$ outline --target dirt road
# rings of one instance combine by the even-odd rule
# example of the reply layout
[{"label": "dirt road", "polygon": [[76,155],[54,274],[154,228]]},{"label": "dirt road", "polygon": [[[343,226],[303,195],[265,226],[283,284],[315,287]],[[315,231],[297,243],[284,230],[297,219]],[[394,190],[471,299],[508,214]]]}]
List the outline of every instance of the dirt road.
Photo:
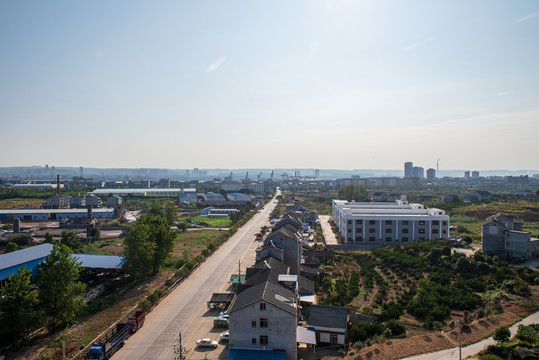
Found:
[{"label": "dirt road", "polygon": [[187,351],[187,359],[216,359],[222,356],[225,346],[221,342],[216,349],[196,349],[196,339],[207,337],[219,341],[220,333],[227,329],[213,329],[213,320],[219,315],[217,311],[208,312],[206,303],[214,292],[225,292],[230,286],[229,282],[230,274],[238,272],[238,260],[241,260],[241,272],[245,273],[245,268],[254,265],[255,250],[261,243],[255,240],[254,234],[259,232],[262,225],[269,225],[269,215],[275,206],[275,198],[262,211],[257,214],[200,266],[162,301],[152,312],[147,315],[145,325],[127,341],[124,347],[113,356],[112,360],[143,359],[151,360],[166,359],[175,359],[174,346],[178,341],[178,336],[181,331],[183,345]]},{"label": "dirt road", "polygon": [[[459,359],[459,349],[458,348],[452,348],[436,352],[424,354],[407,358],[405,360],[444,360]],[[462,348],[462,359],[477,354],[488,346],[496,343],[491,336],[488,338]],[[539,311],[510,326],[511,336],[515,335],[518,329],[518,325],[527,325],[534,324],[539,322]]]}]

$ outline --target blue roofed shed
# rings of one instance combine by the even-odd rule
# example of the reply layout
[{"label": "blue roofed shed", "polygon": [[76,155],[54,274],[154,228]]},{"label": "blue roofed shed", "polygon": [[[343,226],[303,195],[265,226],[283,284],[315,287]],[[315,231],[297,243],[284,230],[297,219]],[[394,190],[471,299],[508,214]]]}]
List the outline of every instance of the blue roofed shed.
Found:
[{"label": "blue roofed shed", "polygon": [[86,268],[114,269],[120,269],[127,260],[121,256],[111,255],[100,255],[78,254],[72,254],[77,260],[81,262],[81,267]]},{"label": "blue roofed shed", "polygon": [[6,254],[0,255],[0,281],[6,280],[11,275],[15,275],[21,266],[26,266],[26,270],[31,270],[34,276],[38,266],[49,254],[53,248],[53,244],[43,244],[40,245],[21,250],[16,251]]},{"label": "blue roofed shed", "polygon": [[285,351],[279,350],[270,350],[248,349],[230,349],[229,351],[227,360],[285,360]]}]

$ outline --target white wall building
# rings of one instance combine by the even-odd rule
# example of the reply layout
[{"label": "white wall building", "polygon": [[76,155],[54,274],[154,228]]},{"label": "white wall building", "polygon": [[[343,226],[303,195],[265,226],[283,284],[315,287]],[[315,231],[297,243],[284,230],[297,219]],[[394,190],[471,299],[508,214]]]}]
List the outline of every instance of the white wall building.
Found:
[{"label": "white wall building", "polygon": [[403,196],[403,200],[398,200],[394,203],[384,202],[350,202],[342,200],[332,200],[333,218],[346,244],[394,244],[411,242],[421,240],[434,240],[448,237],[449,219],[444,210],[434,208],[426,210],[422,204],[409,204]]}]

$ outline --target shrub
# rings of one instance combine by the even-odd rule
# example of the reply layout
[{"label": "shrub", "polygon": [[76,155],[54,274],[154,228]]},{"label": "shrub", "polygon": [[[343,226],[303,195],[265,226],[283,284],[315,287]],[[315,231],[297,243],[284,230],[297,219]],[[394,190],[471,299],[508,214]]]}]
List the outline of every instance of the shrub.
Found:
[{"label": "shrub", "polygon": [[479,360],[503,360],[503,359],[496,355],[492,354],[488,354],[480,356]]},{"label": "shrub", "polygon": [[143,299],[143,300],[139,302],[138,307],[141,310],[146,311],[151,307],[152,303],[147,299]]}]

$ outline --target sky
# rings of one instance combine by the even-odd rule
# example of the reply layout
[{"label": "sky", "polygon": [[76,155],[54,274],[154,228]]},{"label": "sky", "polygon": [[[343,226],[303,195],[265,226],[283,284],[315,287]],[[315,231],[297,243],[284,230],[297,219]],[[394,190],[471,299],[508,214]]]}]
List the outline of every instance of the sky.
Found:
[{"label": "sky", "polygon": [[440,169],[539,169],[539,1],[455,0],[363,0],[125,1],[32,1],[4,0],[0,5],[0,166],[42,165],[135,168],[260,168],[401,169],[406,160],[429,169],[440,159]]}]

